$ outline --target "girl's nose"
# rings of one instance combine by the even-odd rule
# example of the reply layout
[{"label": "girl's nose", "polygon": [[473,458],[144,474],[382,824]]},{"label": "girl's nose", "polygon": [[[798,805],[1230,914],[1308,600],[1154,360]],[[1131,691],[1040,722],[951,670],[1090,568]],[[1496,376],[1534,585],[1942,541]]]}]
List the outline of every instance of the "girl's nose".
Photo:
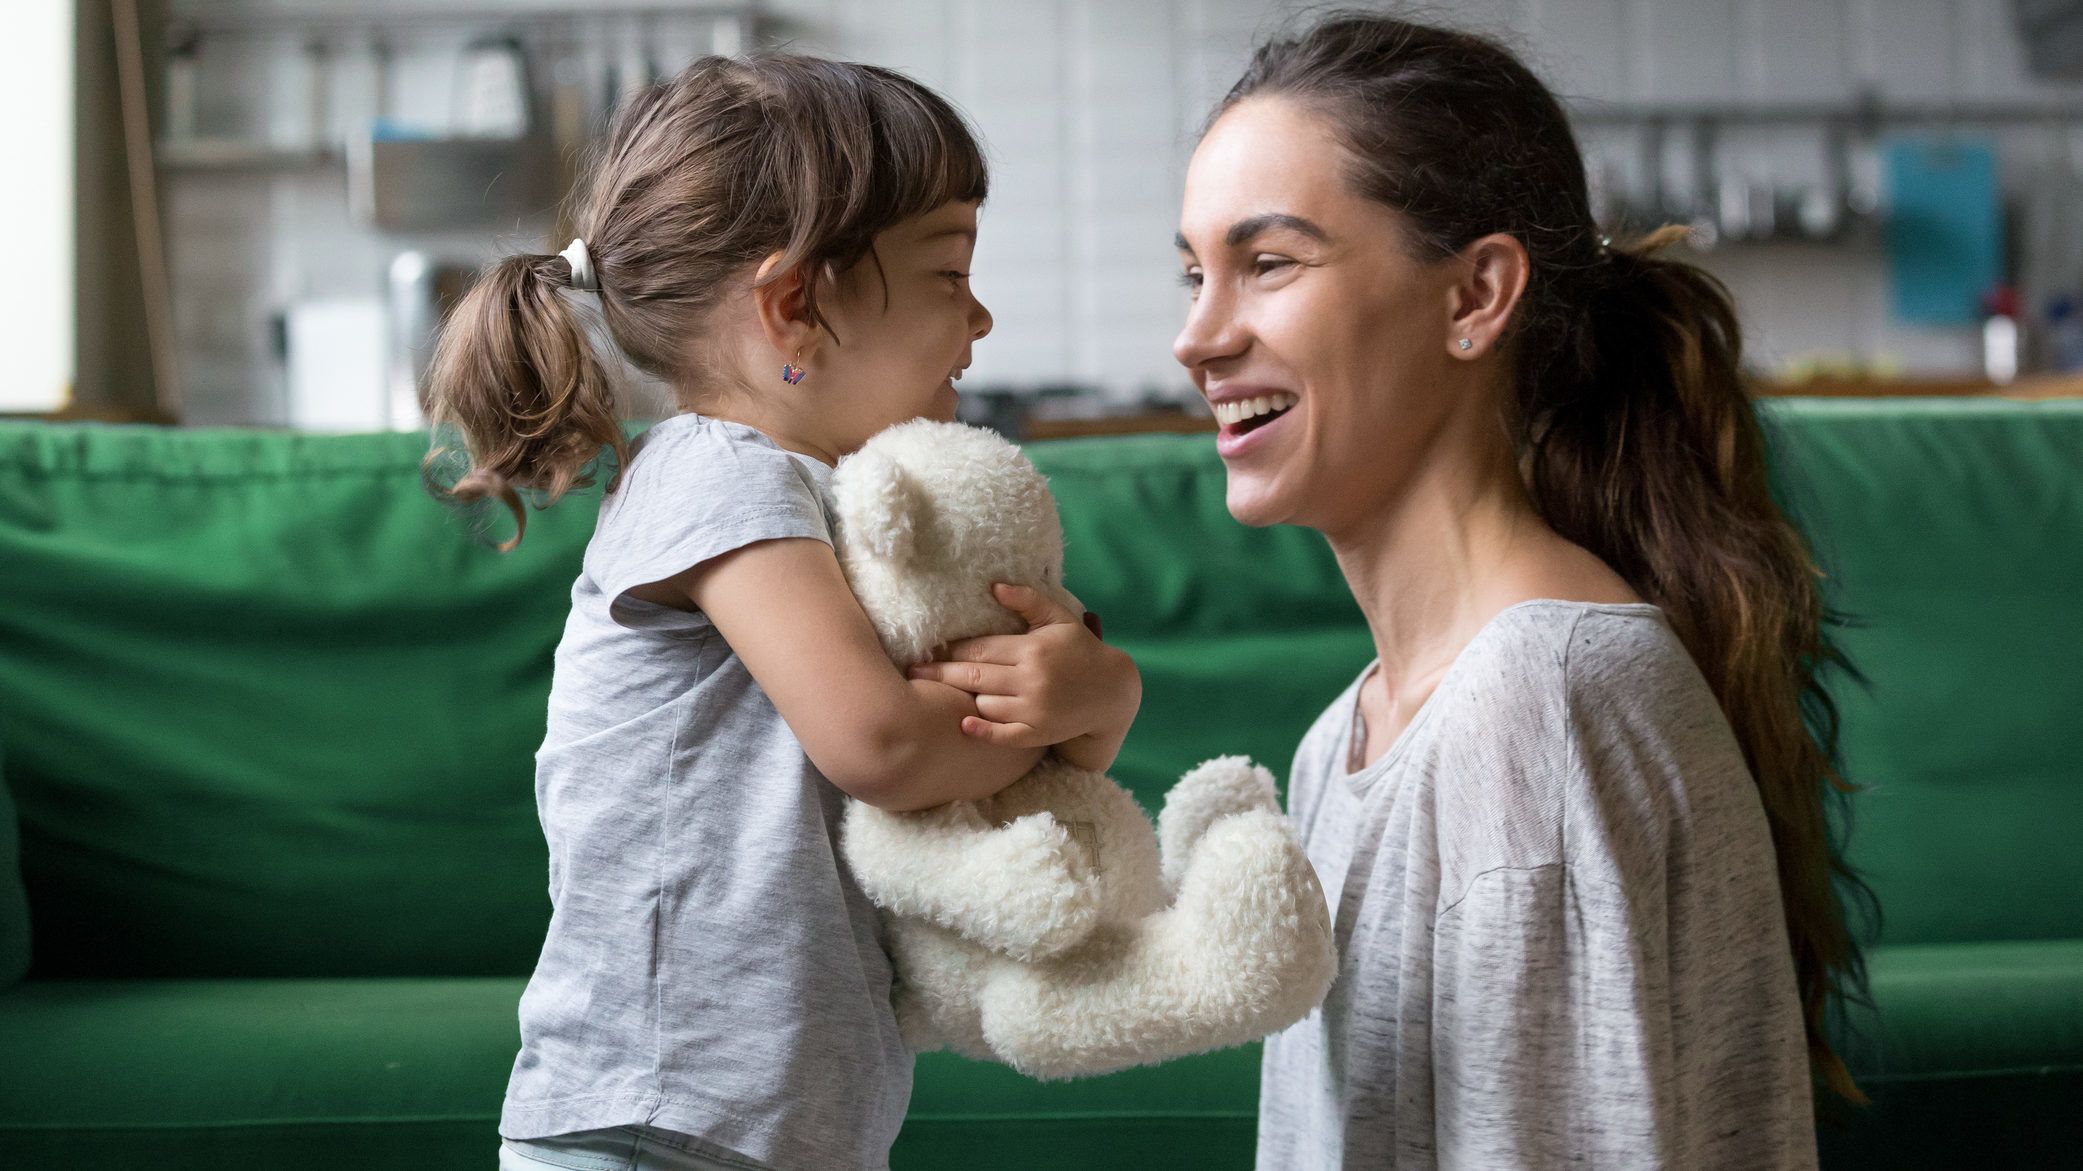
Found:
[{"label": "girl's nose", "polygon": [[972,294],[971,331],[972,340],[979,340],[990,332],[994,324],[994,318],[986,306]]}]

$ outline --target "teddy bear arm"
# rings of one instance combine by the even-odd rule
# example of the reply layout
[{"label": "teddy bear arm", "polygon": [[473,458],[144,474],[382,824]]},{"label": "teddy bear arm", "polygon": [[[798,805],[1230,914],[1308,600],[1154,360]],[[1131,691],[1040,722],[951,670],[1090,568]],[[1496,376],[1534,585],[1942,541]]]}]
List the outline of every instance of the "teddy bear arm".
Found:
[{"label": "teddy bear arm", "polygon": [[1101,909],[1097,883],[1081,846],[1048,813],[1028,815],[1003,826],[991,826],[970,804],[906,814],[858,806],[850,813],[844,845],[858,881],[874,903],[893,914],[924,919],[990,949],[1024,960],[1053,954],[1089,932]]}]

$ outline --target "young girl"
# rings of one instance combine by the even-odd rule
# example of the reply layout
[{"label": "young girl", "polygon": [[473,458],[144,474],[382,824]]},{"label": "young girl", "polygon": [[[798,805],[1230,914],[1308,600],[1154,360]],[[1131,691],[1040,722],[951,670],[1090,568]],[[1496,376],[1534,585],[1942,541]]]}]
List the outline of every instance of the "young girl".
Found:
[{"label": "young girl", "polygon": [[[438,419],[460,427],[472,463],[453,495],[504,501],[522,521],[519,489],[558,497],[605,448],[619,457],[560,640],[536,782],[554,915],[520,1010],[522,1042],[501,1115],[502,1167],[881,1169],[908,1105],[912,1060],[899,1038],[876,914],[842,864],[835,840],[846,796],[898,810],[985,797],[1025,773],[1050,744],[1094,769],[1111,763],[1140,699],[1134,664],[1033,593],[1000,587],[999,598],[1030,622],[1029,634],[989,641],[1000,664],[977,696],[890,665],[833,555],[825,492],[833,463],[882,428],[914,417],[952,418],[956,380],[992,320],[966,282],[987,176],[978,148],[959,116],[937,95],[889,71],[792,55],[702,60],[640,97],[619,119],[587,183],[578,239],[560,256],[513,256],[488,271],[456,312],[433,373]],[[625,450],[605,367],[589,347],[579,310],[595,297],[611,338],[634,363],[671,384],[682,409]]]},{"label": "young girl", "polygon": [[1828,704],[1815,675],[1830,660],[1813,564],[1769,493],[1761,435],[1739,373],[1739,329],[1725,292],[1708,275],[1653,252],[1673,235],[1608,246],[1591,218],[1582,162],[1561,107],[1529,70],[1489,40],[1373,14],[1347,14],[1261,49],[1201,140],[1189,168],[1178,245],[1195,302],[1174,350],[1215,408],[1231,513],[1248,524],[1302,524],[1324,533],[1369,624],[1378,657],[1306,734],[1289,777],[1290,807],[1332,903],[1342,967],[1322,1010],[1265,1045],[1258,1140],[1259,1168],[1810,1168],[1817,1162],[1810,1077],[1853,1099],[1857,1092],[1822,1028],[1829,996],[1860,970],[1831,885],[1845,872],[1826,831]]}]

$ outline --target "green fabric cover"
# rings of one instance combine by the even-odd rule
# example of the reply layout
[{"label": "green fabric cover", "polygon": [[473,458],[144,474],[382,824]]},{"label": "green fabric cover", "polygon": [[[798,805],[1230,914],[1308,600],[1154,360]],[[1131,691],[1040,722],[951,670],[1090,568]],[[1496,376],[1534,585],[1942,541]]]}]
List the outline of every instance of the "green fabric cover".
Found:
[{"label": "green fabric cover", "polygon": [[1881,897],[1888,943],[2083,937],[2083,732],[2083,401],[2024,403],[1972,400],[1792,402],[1773,413],[1781,489],[1818,549],[1834,604],[1852,624],[1840,640],[1871,687],[1838,681],[1846,774],[1867,790],[1855,801],[1851,855]]},{"label": "green fabric cover", "polygon": [[[0,427],[0,594],[22,601],[0,612],[0,707],[18,751],[27,879],[36,910],[40,976],[485,975],[528,971],[547,917],[545,853],[533,812],[532,754],[541,737],[551,658],[598,496],[578,496],[534,517],[518,553],[500,554],[417,486],[425,439],[414,435],[317,438],[254,433]],[[1038,448],[1064,505],[1070,581],[1145,672],[1145,712],[1116,773],[1154,808],[1171,782],[1202,758],[1247,751],[1283,775],[1302,728],[1369,657],[1367,635],[1322,542],[1304,531],[1243,529],[1223,511],[1220,467],[1200,445],[1165,439]]]},{"label": "green fabric cover", "polygon": [[1870,958],[1876,1012],[1857,1009],[1842,1050],[1873,1105],[1818,1127],[1825,1168],[2047,1168],[2075,1165],[2083,1141],[2083,999],[2083,940],[1919,944],[1881,947]]},{"label": "green fabric cover", "polygon": [[547,916],[546,855],[532,802],[532,754],[542,738],[550,659],[591,517],[590,499],[538,516],[519,552],[500,556],[417,486],[426,439],[409,435],[350,437],[16,425],[0,429],[0,674],[0,727],[23,824],[23,866],[37,925],[36,973],[43,976],[487,975],[525,973],[533,964]]},{"label": "green fabric cover", "polygon": [[19,980],[29,967],[31,954],[30,918],[26,893],[21,876],[18,823],[14,803],[6,781],[4,743],[0,743],[0,990]]},{"label": "green fabric cover", "polygon": [[[0,1165],[133,1166],[163,1167],[430,1168],[481,1164],[495,1141],[499,1098],[517,1045],[514,1010],[523,981],[517,978],[37,981],[0,996],[0,1049],[10,1070],[36,1073],[0,1079]],[[1885,1016],[1861,1014],[1851,1054],[1876,1107],[1847,1128],[1822,1128],[1827,1166],[2051,1166],[2083,1144],[2083,1114],[2069,1107],[2083,1095],[2083,942],[2060,943],[1919,945],[1878,949],[1873,956],[1874,987]],[[938,1054],[920,1059],[913,1105],[892,1160],[895,1168],[1249,1168],[1255,1110],[1256,1045],[1105,1078],[1039,1086],[1005,1069]]]},{"label": "green fabric cover", "polygon": [[[31,979],[0,996],[0,1165],[449,1166],[483,1164],[513,1048],[514,998],[542,940],[546,873],[530,782],[553,649],[597,498],[586,494],[535,516],[519,553],[498,555],[417,486],[425,439],[0,425],[0,712],[36,946]],[[2083,807],[2083,403],[1775,403],[1770,411],[1779,490],[1816,540],[1836,603],[1860,624],[1841,637],[1872,689],[1839,680],[1847,774],[1860,783],[1851,853],[1882,896],[1885,944],[1872,956],[1878,1014],[1845,1050],[1877,1102],[1847,1130],[1823,1132],[1827,1166],[1892,1166],[1951,1151],[1942,1162],[2035,1165],[2083,1145],[2072,1103],[2083,1090],[2083,853],[2072,845]],[[1310,533],[1238,527],[1223,509],[1223,472],[1204,437],[1143,437],[1036,445],[1064,508],[1069,582],[1145,672],[1146,704],[1116,771],[1152,808],[1175,776],[1207,755],[1246,751],[1283,773],[1302,730],[1369,657],[1368,638],[1324,544]],[[925,1058],[897,1166],[1248,1166],[1257,1051],[1249,1047],[1114,1079],[1052,1087],[940,1056]]]},{"label": "green fabric cover", "polygon": [[[518,1043],[514,1010],[524,981],[510,978],[38,981],[0,997],[0,1051],[12,1076],[0,1079],[0,1165],[218,1170],[225,1167],[293,1168],[297,1171],[490,1167],[499,1103]],[[1258,1050],[1256,1045],[1099,1079],[1039,1086],[1005,1069],[935,1054],[920,1059],[912,1113],[892,1158],[898,1168],[987,1166],[1002,1171],[1115,1167],[1250,1168]]]}]

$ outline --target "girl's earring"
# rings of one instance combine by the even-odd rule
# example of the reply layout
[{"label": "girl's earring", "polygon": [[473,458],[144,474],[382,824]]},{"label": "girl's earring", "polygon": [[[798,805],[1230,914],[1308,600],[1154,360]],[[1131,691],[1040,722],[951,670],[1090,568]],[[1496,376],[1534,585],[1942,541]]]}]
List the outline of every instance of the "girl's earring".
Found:
[{"label": "girl's earring", "polygon": [[[782,373],[783,381],[791,385],[800,383],[807,374],[807,370],[791,362],[785,362]],[[795,356],[798,361],[802,352],[798,351]]]},{"label": "girl's earring", "polygon": [[1459,339],[1458,346],[1461,351],[1469,351],[1472,347],[1472,341],[1468,338]]}]

